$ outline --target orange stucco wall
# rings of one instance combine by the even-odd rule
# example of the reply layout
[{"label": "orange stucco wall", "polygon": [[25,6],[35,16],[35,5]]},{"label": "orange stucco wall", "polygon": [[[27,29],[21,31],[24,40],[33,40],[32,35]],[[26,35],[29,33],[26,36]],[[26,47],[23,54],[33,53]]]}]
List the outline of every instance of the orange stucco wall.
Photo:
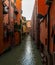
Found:
[{"label": "orange stucco wall", "polygon": [[[37,22],[38,22],[36,15],[41,14],[44,16],[47,14],[47,11],[48,11],[48,5],[46,4],[46,0],[35,0],[35,5],[34,5],[34,9],[32,14],[31,25],[32,28],[31,28],[32,32],[31,33],[32,33],[32,37],[37,38],[37,37],[35,37],[37,33],[37,31],[38,29],[37,29]],[[55,44],[53,43],[53,37],[51,37],[51,34],[52,34],[52,29],[55,24],[55,0],[53,0],[52,4],[50,9],[50,40],[49,41],[51,42],[49,44],[51,44],[49,45],[50,52],[53,53],[53,51],[55,51]],[[40,24],[40,39],[43,44],[46,45],[45,43],[46,43],[46,39],[47,39],[47,42],[48,42],[48,27],[46,27],[46,22],[48,26],[48,23],[47,23],[48,18],[45,18],[44,21],[41,22],[41,24]],[[48,43],[47,44],[48,45]],[[36,8],[35,7],[36,7]],[[36,18],[35,17],[36,17]],[[47,47],[48,47],[48,46]]]},{"label": "orange stucco wall", "polygon": [[[9,42],[11,41],[6,41],[6,43],[3,39],[2,42],[3,40],[3,45],[4,51],[10,47],[10,43]],[[3,14],[3,19],[4,17],[3,22],[3,23],[7,24],[9,20],[8,21],[9,13],[6,14]],[[6,0],[4,3],[9,7],[9,2],[10,1]],[[5,31],[4,30],[3,28],[3,35]],[[4,39],[4,34],[3,37]]]},{"label": "orange stucco wall", "polygon": [[[40,38],[41,44],[42,42],[45,46],[45,39],[47,39],[47,28],[45,27],[46,21],[46,19],[44,20],[40,23]],[[46,4],[46,0],[38,0],[38,14],[40,14],[44,16],[46,15],[48,10],[48,6]]]},{"label": "orange stucco wall", "polygon": [[[15,17],[16,15],[15,22],[17,22],[19,26],[20,25],[21,13],[22,1],[23,0],[16,0],[15,5],[18,12],[17,16],[16,14]],[[16,45],[18,45],[21,41],[21,33],[16,31],[14,34],[15,44]]]},{"label": "orange stucco wall", "polygon": [[[5,15],[4,16],[4,20],[3,21],[4,23],[8,23],[8,14],[7,14]],[[6,0],[4,3],[8,6],[9,6],[9,4],[8,0]]]},{"label": "orange stucco wall", "polygon": [[42,44],[43,42],[43,45],[47,45],[45,43],[45,39],[47,39],[47,33],[48,35],[47,30],[47,29],[45,25],[47,24],[45,23],[46,21],[45,19],[40,25],[40,40]]},{"label": "orange stucco wall", "polygon": [[[11,5],[11,1],[13,3],[15,2],[12,0],[10,1],[10,5],[9,6],[9,1],[7,0],[3,3],[7,3],[6,4],[9,8],[9,13],[4,15],[4,23],[8,23],[8,21],[11,22],[12,24],[13,20],[14,13],[14,9]],[[9,16],[10,21],[8,19]],[[9,15],[8,16],[8,14],[9,14]]]},{"label": "orange stucco wall", "polygon": [[[10,24],[8,27],[9,29],[13,29],[14,28],[14,24],[13,26],[15,19],[14,21],[14,16],[13,18],[14,14],[14,9],[11,5],[11,2],[17,7],[19,14],[18,14],[16,19],[18,24],[20,24],[21,11],[21,0],[16,0],[16,3],[14,3],[14,0],[11,0],[10,3],[10,7],[9,4],[9,1],[8,0],[4,0],[6,1],[4,2],[7,6],[9,6],[9,11],[9,13],[7,14],[3,14],[3,9],[2,0],[0,0],[0,54],[4,52],[4,51],[10,47],[11,47],[12,44],[11,44],[14,40],[11,42],[11,39],[9,35],[9,40],[7,41],[2,40],[4,39],[4,34],[3,36],[4,32],[3,23],[8,23],[9,20]],[[16,39],[15,42],[17,39],[19,44],[21,38],[20,37],[20,33],[16,32],[18,33],[18,38],[16,34]],[[15,35],[15,34],[14,33],[14,35]],[[14,37],[13,36],[13,38],[14,38]]]},{"label": "orange stucco wall", "polygon": [[[11,22],[13,18],[9,16],[9,12],[8,14],[3,14],[3,10],[2,1],[0,0],[0,22],[1,20],[0,25],[0,55],[2,53],[11,46],[10,42],[10,38],[9,41],[4,42],[6,41],[2,40],[4,39],[4,35],[2,34],[4,34],[3,23],[8,23],[9,19],[8,21],[8,17],[10,17],[10,22]],[[8,7],[9,5],[9,1],[7,0],[4,2]],[[10,13],[13,13],[13,10],[10,6]]]},{"label": "orange stucco wall", "polygon": [[20,20],[21,14],[22,3],[21,0],[16,0],[16,7],[18,11],[18,14],[16,19],[18,24],[20,24]]},{"label": "orange stucco wall", "polygon": [[[10,22],[12,23],[13,22],[14,24],[14,17],[13,19],[14,15],[14,9],[11,4],[10,9]],[[13,2],[15,1],[11,0],[11,3],[15,3]]]},{"label": "orange stucco wall", "polygon": [[52,54],[53,50],[55,51],[55,44],[53,42],[53,37],[51,37],[52,31],[52,29],[55,24],[55,0],[53,0],[50,11],[50,50]]},{"label": "orange stucco wall", "polygon": [[[46,4],[45,0],[35,0],[35,3],[33,13],[31,23],[32,21],[31,25],[32,23],[31,27],[32,26],[31,30],[32,28],[32,36],[35,37],[36,40],[38,40],[36,38],[38,38],[34,36],[36,36],[38,28],[38,22],[37,24],[38,21],[36,16],[39,14],[42,14],[44,17],[46,15],[48,10],[48,6]],[[47,29],[45,28],[45,24],[46,20],[44,20],[40,25],[40,38],[41,42],[45,45],[45,38],[47,38]]]},{"label": "orange stucco wall", "polygon": [[[52,5],[51,5],[51,9],[50,9],[50,43],[49,43],[50,45],[49,45],[50,52],[52,55],[53,51],[55,51],[55,44],[53,43],[53,37],[51,35],[52,34],[52,29],[55,24],[55,0],[53,0]],[[44,21],[40,24],[40,39],[42,43],[45,45],[45,39],[48,39],[48,31],[47,30],[48,28],[45,27],[45,22],[47,22],[46,18],[45,21]],[[39,13],[40,13],[44,15],[45,12],[47,12],[47,11],[45,11],[46,9],[44,9],[44,5],[43,2],[41,1],[42,3],[41,3],[39,1],[40,5],[39,5]],[[40,6],[41,4],[42,6]],[[42,7],[43,6],[43,7]],[[41,7],[42,7],[42,8]],[[46,8],[46,7],[45,7]]]},{"label": "orange stucco wall", "polygon": [[48,6],[46,4],[46,0],[38,0],[38,13],[43,15],[44,17],[47,12],[48,8]]}]

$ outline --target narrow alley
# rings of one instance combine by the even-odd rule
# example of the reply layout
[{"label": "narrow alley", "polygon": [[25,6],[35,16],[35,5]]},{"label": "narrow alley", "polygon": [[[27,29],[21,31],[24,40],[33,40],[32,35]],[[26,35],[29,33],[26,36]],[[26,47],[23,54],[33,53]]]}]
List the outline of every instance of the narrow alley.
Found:
[{"label": "narrow alley", "polygon": [[0,65],[55,65],[55,0],[0,0]]},{"label": "narrow alley", "polygon": [[33,40],[31,39],[30,35],[26,36],[25,38],[20,45],[21,46],[17,46],[10,51],[6,53],[0,57],[0,65],[42,65],[40,53],[37,49],[35,45],[34,44]]}]

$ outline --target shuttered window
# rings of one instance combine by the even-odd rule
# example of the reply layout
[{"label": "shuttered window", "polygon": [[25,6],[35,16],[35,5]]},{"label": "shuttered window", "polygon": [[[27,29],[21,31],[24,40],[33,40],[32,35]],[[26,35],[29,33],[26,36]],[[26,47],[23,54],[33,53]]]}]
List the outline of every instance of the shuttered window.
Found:
[{"label": "shuttered window", "polygon": [[54,0],[46,0],[46,4],[48,5],[52,4],[52,1]]}]

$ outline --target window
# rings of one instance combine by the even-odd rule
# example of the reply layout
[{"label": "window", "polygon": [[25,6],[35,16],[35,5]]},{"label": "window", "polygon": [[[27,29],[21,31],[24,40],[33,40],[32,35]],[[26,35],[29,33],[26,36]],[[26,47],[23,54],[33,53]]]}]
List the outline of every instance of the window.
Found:
[{"label": "window", "polygon": [[46,4],[48,5],[52,4],[52,1],[54,0],[46,0]]}]

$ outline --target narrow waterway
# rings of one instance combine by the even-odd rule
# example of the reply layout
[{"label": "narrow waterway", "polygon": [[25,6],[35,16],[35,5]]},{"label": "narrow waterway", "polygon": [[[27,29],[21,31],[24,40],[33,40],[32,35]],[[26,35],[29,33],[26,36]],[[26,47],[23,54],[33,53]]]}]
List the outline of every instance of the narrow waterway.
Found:
[{"label": "narrow waterway", "polygon": [[25,37],[25,38],[19,46],[17,46],[11,50],[4,54],[0,57],[0,65],[42,65],[41,58],[40,54],[35,45],[33,41],[29,35]]}]

